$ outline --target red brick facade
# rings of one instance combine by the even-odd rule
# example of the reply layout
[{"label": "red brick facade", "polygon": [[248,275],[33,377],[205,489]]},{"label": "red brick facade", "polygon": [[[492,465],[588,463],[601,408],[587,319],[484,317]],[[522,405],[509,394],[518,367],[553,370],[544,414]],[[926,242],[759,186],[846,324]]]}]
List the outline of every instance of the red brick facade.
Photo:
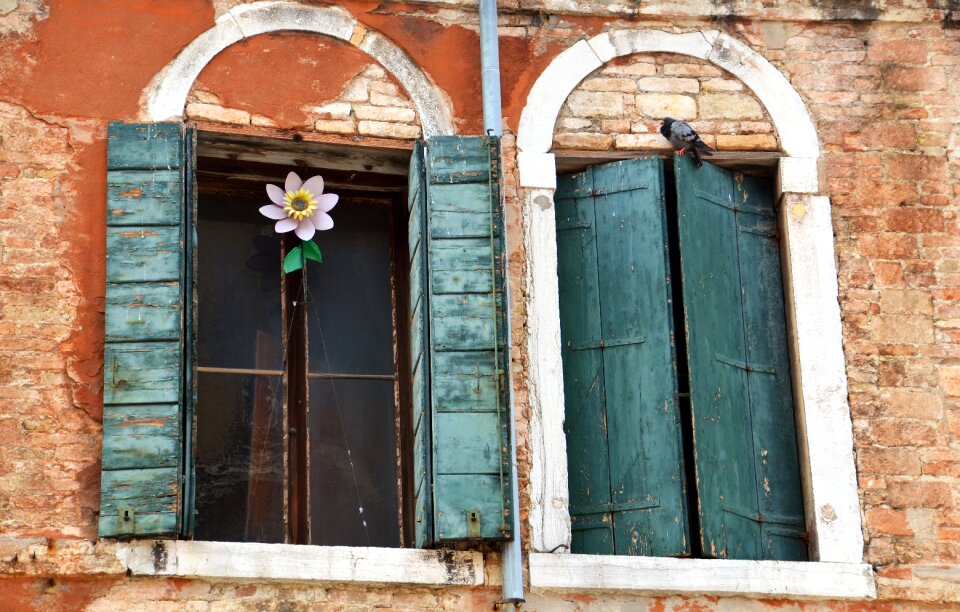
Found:
[{"label": "red brick facade", "polygon": [[[508,204],[521,521],[528,538],[529,482],[528,406],[522,373],[527,366],[523,231],[513,138],[531,86],[552,58],[578,40],[611,28],[720,29],[763,55],[786,76],[806,104],[822,146],[821,189],[832,205],[846,364],[864,530],[864,561],[875,567],[879,599],[874,602],[786,602],[798,609],[898,609],[960,604],[960,141],[960,29],[952,2],[889,2],[886,9],[823,8],[838,3],[791,0],[660,3],[633,18],[584,3],[571,15],[545,2],[501,5],[505,135],[505,191]],[[498,560],[490,555],[486,587],[441,589],[245,582],[126,577],[110,542],[95,542],[99,497],[103,350],[106,122],[143,119],[142,93],[160,70],[234,2],[199,0],[101,2],[23,0],[0,3],[0,601],[9,609],[171,610],[286,609],[489,609],[500,596]],[[309,43],[311,35],[277,33],[254,38],[241,52],[226,51],[195,84],[186,111],[188,119],[299,131],[407,139],[420,136],[420,122],[406,92],[363,54],[342,42]],[[678,107],[719,150],[777,150],[778,136],[761,104],[730,75],[699,61],[658,54],[615,60],[581,83],[561,111],[553,137],[556,150],[662,150],[655,131],[658,113]],[[478,37],[474,9],[456,4],[340,3],[363,24],[393,39],[450,100],[458,133],[480,133]],[[558,594],[529,593],[527,610],[760,609],[783,607],[784,601],[706,597],[652,597],[575,592]],[[728,5],[730,17],[717,21],[697,12],[700,5]]]}]

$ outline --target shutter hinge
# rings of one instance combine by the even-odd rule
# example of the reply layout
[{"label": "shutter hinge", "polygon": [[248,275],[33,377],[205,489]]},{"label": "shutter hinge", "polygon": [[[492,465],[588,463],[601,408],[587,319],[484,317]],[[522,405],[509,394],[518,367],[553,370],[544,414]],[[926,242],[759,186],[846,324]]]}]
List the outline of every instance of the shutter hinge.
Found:
[{"label": "shutter hinge", "polygon": [[132,507],[120,507],[118,510],[119,517],[117,531],[118,535],[134,535],[135,531],[135,509]]}]

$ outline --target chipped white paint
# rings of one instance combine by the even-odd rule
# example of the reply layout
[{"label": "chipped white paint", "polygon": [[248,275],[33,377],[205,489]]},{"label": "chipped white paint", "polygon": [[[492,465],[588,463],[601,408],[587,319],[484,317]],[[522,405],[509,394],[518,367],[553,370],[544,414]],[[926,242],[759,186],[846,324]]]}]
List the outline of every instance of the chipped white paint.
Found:
[{"label": "chipped white paint", "polygon": [[[380,34],[362,29],[347,10],[334,6],[308,6],[286,1],[265,1],[237,6],[220,16],[213,27],[196,38],[152,80],[142,95],[146,102],[146,121],[174,120],[182,117],[188,94],[194,82],[206,65],[219,53],[236,42],[261,34],[280,31],[296,31],[311,32],[353,43],[390,72],[407,92],[419,114],[425,136],[453,134],[453,117],[449,103],[423,72],[394,42]],[[362,32],[358,41],[353,41],[354,32]]]},{"label": "chipped white paint", "polygon": [[281,544],[240,543],[156,540],[117,544],[117,557],[133,576],[178,576],[187,578],[288,580],[302,582],[353,582],[377,584],[390,583],[435,586],[459,585],[479,586],[484,584],[483,554],[475,551],[428,550],[381,548],[304,546]]},{"label": "chipped white paint", "polygon": [[584,41],[580,41],[558,55],[543,72],[532,87],[525,107],[522,112],[518,131],[517,146],[521,152],[538,153],[548,153],[552,143],[554,125],[564,102],[571,92],[583,78],[601,66],[602,62],[589,44]]},{"label": "chipped white paint", "polygon": [[871,565],[858,563],[814,563],[771,561],[749,561],[582,555],[554,555],[543,553],[532,553],[529,558],[529,575],[532,592],[552,591],[569,592],[583,590],[619,591],[639,594],[700,595],[734,595],[742,597],[772,597],[798,599],[871,599],[876,597],[874,574]]},{"label": "chipped white paint", "polygon": [[784,157],[779,160],[777,172],[777,194],[785,193],[814,194],[818,191],[819,180],[818,159],[814,158],[792,157]]},{"label": "chipped white paint", "polygon": [[[715,31],[681,34],[644,30],[616,30],[577,43],[556,57],[535,83],[522,114],[517,141],[520,182],[525,189],[524,215],[528,257],[527,292],[531,450],[531,580],[534,588],[600,588],[666,592],[716,593],[743,592],[804,596],[875,597],[872,571],[863,562],[863,542],[853,454],[852,425],[848,406],[829,198],[811,195],[819,191],[818,164],[820,149],[813,123],[800,98],[784,76],[756,52],[727,35]],[[767,107],[788,156],[781,159],[777,180],[778,196],[784,196],[785,289],[790,320],[805,501],[813,562],[795,564],[701,560],[638,559],[540,554],[570,545],[570,519],[567,504],[567,468],[563,430],[563,405],[553,197],[556,182],[554,159],[547,159],[559,110],[570,93],[582,79],[611,58],[642,52],[680,53],[709,61],[739,77]]]},{"label": "chipped white paint", "polygon": [[706,59],[733,74],[755,93],[766,109],[774,124],[781,140],[783,152],[789,157],[820,158],[819,140],[811,118],[800,96],[783,74],[762,56],[742,42],[725,34],[719,34]]},{"label": "chipped white paint", "polygon": [[392,40],[376,32],[368,31],[358,47],[372,57],[399,81],[410,96],[419,114],[424,136],[445,135],[453,135],[453,115],[449,107],[438,93],[438,89],[432,85],[426,76],[407,54],[400,50]]},{"label": "chipped white paint", "polygon": [[785,297],[793,346],[791,352],[796,381],[794,393],[798,412],[797,421],[805,489],[806,519],[811,534],[811,555],[823,562],[857,563],[863,560],[863,541],[853,447],[852,423],[847,398],[847,384],[842,338],[833,232],[829,197],[800,194],[784,194],[781,203],[781,225],[784,253]]},{"label": "chipped white paint", "polygon": [[[570,547],[571,527],[569,512],[565,435],[563,431],[564,401],[562,365],[559,359],[539,359],[538,356],[555,356],[561,353],[559,316],[544,316],[538,312],[538,326],[528,327],[527,350],[531,358],[528,362],[527,379],[530,414],[530,439],[535,443],[531,458],[531,502],[529,518],[533,550],[568,552]],[[530,304],[557,314],[558,295],[556,228],[553,200],[554,189],[528,189],[526,196],[532,204],[524,209],[524,222],[527,259],[526,280],[529,287],[536,278],[537,298],[529,300]]]},{"label": "chipped white paint", "polygon": [[528,188],[556,189],[556,173],[555,156],[550,153],[532,153],[518,152],[518,165],[521,174],[520,179],[521,184]]}]

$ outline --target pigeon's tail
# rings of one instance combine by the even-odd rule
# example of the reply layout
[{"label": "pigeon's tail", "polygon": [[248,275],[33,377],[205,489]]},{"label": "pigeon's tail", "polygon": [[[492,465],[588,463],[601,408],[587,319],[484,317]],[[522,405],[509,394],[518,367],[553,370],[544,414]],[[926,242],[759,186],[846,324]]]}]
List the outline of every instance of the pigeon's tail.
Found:
[{"label": "pigeon's tail", "polygon": [[699,153],[705,156],[712,156],[715,150],[708,145],[704,142],[702,140],[698,139],[695,144],[695,149],[697,149]]},{"label": "pigeon's tail", "polygon": [[699,147],[695,146],[689,149],[693,155],[697,166],[699,168],[703,166],[703,163],[699,149]]}]

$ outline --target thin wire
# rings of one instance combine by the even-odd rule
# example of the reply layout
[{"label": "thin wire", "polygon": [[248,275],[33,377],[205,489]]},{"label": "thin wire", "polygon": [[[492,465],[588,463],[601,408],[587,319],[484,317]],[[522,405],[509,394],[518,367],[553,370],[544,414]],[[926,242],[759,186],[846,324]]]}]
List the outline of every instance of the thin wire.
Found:
[{"label": "thin wire", "polygon": [[[330,379],[331,388],[333,392],[334,403],[343,438],[344,446],[346,451],[356,495],[358,507],[358,517],[363,527],[366,540],[369,546],[371,542],[367,522],[364,517],[364,508],[350,446],[343,418],[339,399],[334,379]],[[301,287],[304,297],[304,304],[312,306],[320,338],[324,360],[330,367],[330,361],[319,316],[319,310],[315,302],[309,299],[308,288],[306,281],[306,267],[305,264],[301,277]]]}]

